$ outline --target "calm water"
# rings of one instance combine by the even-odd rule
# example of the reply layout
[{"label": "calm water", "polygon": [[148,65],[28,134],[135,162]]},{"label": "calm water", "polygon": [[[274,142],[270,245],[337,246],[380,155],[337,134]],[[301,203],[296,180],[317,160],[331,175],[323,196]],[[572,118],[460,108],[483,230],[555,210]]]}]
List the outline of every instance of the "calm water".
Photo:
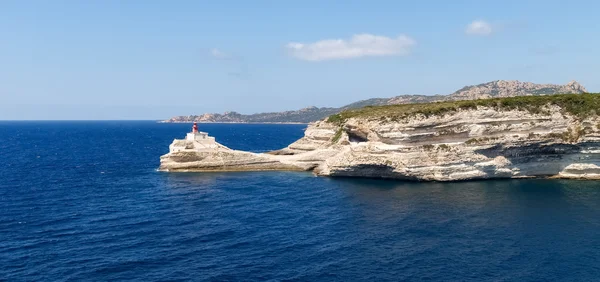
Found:
[{"label": "calm water", "polygon": [[[600,182],[584,181],[530,180],[451,183],[415,183],[391,181],[317,178],[308,173],[275,172],[186,174],[156,172],[160,155],[166,153],[173,138],[182,138],[189,128],[189,124],[158,124],[150,122],[0,122],[0,281],[95,280],[179,281],[184,280],[296,280],[300,281],[407,280],[537,281],[550,280],[590,281],[600,278]],[[228,147],[259,152],[281,148],[302,135],[304,125],[227,125],[211,124],[200,126]]]}]

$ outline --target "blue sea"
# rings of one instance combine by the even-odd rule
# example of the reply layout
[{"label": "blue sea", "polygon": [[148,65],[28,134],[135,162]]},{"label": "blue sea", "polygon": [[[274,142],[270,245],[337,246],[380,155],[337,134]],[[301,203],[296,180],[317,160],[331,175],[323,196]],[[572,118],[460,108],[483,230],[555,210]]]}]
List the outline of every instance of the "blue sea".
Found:
[{"label": "blue sea", "polygon": [[[160,124],[149,121],[82,121],[78,122],[0,122],[0,281],[557,281],[600,281],[600,181],[515,180],[444,183],[426,183],[364,179],[314,177],[311,173],[293,172],[183,173],[156,172],[160,155],[168,153],[168,146],[174,138],[182,138],[190,128],[190,124]],[[304,125],[202,124],[201,129],[216,137],[218,141],[231,148],[259,152],[282,148],[303,135]]]}]

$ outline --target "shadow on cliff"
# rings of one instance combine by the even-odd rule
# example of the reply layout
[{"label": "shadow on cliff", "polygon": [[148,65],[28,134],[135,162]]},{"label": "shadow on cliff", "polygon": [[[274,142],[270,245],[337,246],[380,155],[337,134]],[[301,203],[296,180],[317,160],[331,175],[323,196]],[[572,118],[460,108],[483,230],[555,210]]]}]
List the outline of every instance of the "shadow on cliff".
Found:
[{"label": "shadow on cliff", "polygon": [[522,146],[517,145],[513,146],[507,146],[499,144],[492,147],[474,151],[489,158],[494,158],[500,156],[504,157],[510,161],[513,167],[525,172],[524,175],[535,175],[540,177],[557,175],[568,166],[574,163],[583,164],[591,164],[600,165],[600,155],[596,153],[582,153],[591,148],[600,148],[600,142],[583,142],[574,144],[556,143],[541,142]]}]

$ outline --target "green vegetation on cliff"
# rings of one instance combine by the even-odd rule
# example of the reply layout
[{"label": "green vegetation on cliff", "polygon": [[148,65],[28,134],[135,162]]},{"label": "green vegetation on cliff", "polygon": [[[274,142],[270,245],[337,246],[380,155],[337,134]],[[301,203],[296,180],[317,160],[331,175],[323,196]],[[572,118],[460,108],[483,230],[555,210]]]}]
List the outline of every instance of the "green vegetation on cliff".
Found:
[{"label": "green vegetation on cliff", "polygon": [[335,134],[333,138],[332,139],[332,143],[337,143],[341,137],[343,133],[343,129],[342,128],[338,128],[338,129]]},{"label": "green vegetation on cliff", "polygon": [[525,110],[530,112],[543,114],[544,106],[551,105],[555,105],[561,107],[564,111],[580,118],[584,118],[590,115],[595,115],[600,109],[600,94],[596,93],[585,93],[583,94],[562,94],[542,96],[524,96],[500,98],[473,100],[450,101],[418,104],[407,104],[376,106],[368,106],[360,109],[348,110],[329,116],[328,121],[334,123],[340,124],[349,118],[360,117],[372,119],[385,118],[393,120],[419,114],[427,116],[441,115],[461,110],[476,109],[479,107],[491,107],[500,110]]}]

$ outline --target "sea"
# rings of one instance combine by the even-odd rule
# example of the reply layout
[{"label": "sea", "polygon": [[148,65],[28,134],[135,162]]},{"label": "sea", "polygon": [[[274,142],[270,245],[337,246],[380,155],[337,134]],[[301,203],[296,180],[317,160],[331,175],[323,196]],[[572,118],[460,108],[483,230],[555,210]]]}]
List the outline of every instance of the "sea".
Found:
[{"label": "sea", "polygon": [[[183,139],[191,124],[164,124],[147,121],[0,121],[0,281],[600,281],[600,182],[565,180],[502,180],[447,183],[316,177],[310,173],[296,172],[174,173],[158,172],[159,160],[175,137]],[[260,152],[282,148],[302,136],[306,125],[262,124],[201,124],[200,128],[230,148]]]}]

